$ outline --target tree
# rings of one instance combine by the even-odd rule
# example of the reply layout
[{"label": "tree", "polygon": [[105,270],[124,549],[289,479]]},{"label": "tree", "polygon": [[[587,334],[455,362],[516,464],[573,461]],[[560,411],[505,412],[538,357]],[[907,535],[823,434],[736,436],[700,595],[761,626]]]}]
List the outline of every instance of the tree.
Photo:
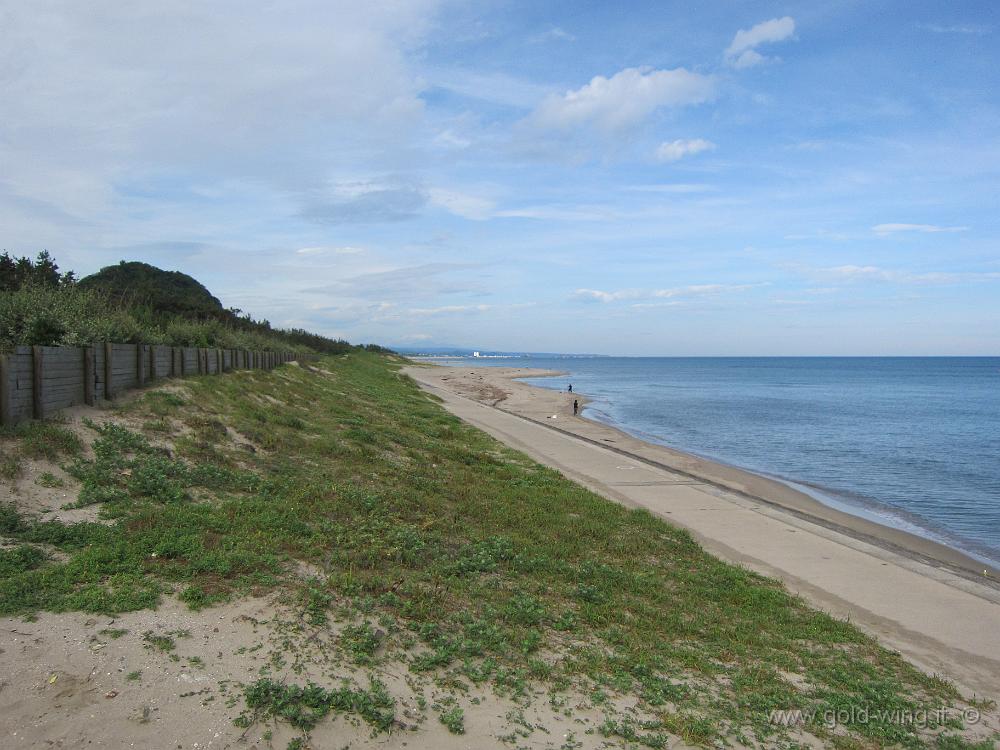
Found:
[{"label": "tree", "polygon": [[15,291],[27,285],[35,285],[55,288],[74,285],[76,281],[75,274],[71,271],[64,274],[59,273],[58,266],[48,251],[42,250],[34,261],[27,257],[14,258],[5,251],[0,257],[0,291]]}]

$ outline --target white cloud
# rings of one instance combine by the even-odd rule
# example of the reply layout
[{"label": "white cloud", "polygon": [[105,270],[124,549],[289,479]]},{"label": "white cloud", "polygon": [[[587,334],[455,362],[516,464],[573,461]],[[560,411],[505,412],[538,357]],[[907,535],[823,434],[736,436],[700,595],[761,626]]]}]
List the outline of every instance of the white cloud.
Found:
[{"label": "white cloud", "polygon": [[715,149],[716,145],[710,141],[698,138],[700,139],[680,139],[663,143],[656,150],[655,155],[658,160],[664,162],[669,162],[676,161],[686,156],[693,155],[706,151]]},{"label": "white cloud", "polygon": [[887,223],[874,226],[871,228],[876,234],[884,235],[901,232],[938,233],[945,232],[949,233],[967,231],[969,227],[963,226],[948,227],[926,224],[892,223]]},{"label": "white cloud", "polygon": [[681,68],[669,70],[655,70],[647,68],[627,68],[608,78],[597,76],[584,86],[561,95],[551,94],[542,101],[528,119],[527,123],[544,130],[567,130],[586,125],[593,125],[602,130],[613,131],[629,127],[640,122],[656,110],[663,107],[678,107],[706,102],[714,95],[715,83],[713,78]]},{"label": "white cloud", "polygon": [[728,64],[735,68],[740,69],[756,66],[772,60],[759,53],[756,49],[759,45],[780,42],[793,36],[795,31],[795,20],[787,16],[780,18],[772,19],[758,24],[749,29],[738,31],[729,47],[725,51],[724,56]]}]

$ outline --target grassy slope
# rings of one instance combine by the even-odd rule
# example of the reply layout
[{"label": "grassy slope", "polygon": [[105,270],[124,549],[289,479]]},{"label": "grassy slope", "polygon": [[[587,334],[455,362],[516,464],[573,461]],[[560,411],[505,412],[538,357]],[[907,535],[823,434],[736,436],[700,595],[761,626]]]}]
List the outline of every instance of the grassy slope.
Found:
[{"label": "grassy slope", "polygon": [[[402,658],[412,673],[433,674],[442,684],[487,683],[503,693],[526,696],[533,682],[556,694],[571,689],[608,708],[603,733],[657,747],[669,732],[706,746],[719,739],[784,745],[790,740],[766,720],[771,708],[917,710],[960,701],[951,685],[922,674],[851,626],[811,609],[777,583],[707,555],[687,534],[642,511],[625,509],[578,486],[453,418],[383,358],[363,353],[321,361],[322,373],[292,367],[187,381],[187,397],[152,390],[125,410],[149,437],[115,426],[100,428],[93,459],[74,458],[72,440],[63,444],[72,473],[81,481],[80,504],[99,503],[113,525],[37,523],[0,506],[0,534],[21,544],[0,552],[0,614],[19,614],[38,609],[112,611],[154,606],[162,592],[172,589],[193,606],[203,606],[241,591],[288,587],[311,619],[362,611],[393,625],[388,643],[378,643],[367,626],[350,631],[344,647],[358,665]],[[934,739],[910,725],[878,721],[850,724],[833,734],[818,721],[809,732],[838,745],[964,746],[951,727]],[[274,696],[264,682],[248,689],[248,700],[302,704],[302,694]],[[640,724],[616,711],[620,696],[639,697],[646,721]],[[323,572],[305,585],[286,573],[292,560],[306,561]],[[38,551],[49,544],[69,554],[67,562],[46,562]],[[228,426],[259,448],[254,453],[233,444]],[[21,445],[30,446],[33,428],[22,429]],[[152,446],[168,439],[172,452]]]}]

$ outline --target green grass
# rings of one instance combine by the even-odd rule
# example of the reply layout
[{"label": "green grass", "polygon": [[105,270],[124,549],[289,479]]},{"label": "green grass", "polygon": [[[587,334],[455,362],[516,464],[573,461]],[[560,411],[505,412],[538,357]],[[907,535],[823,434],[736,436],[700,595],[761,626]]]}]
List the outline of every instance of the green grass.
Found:
[{"label": "green grass", "polygon": [[[238,593],[286,587],[309,628],[325,627],[331,619],[368,623],[342,628],[338,647],[353,664],[369,667],[394,658],[414,675],[428,675],[452,685],[485,685],[523,702],[530,699],[534,684],[579,691],[609,715],[601,730],[607,737],[654,746],[670,733],[705,746],[747,737],[782,744],[785,730],[767,723],[771,709],[921,709],[953,704],[960,697],[949,683],[926,676],[852,626],[811,608],[775,581],[711,557],[686,533],[650,515],[605,500],[460,422],[398,373],[391,360],[362,352],[320,361],[332,376],[298,367],[187,381],[185,398],[151,391],[126,408],[138,425],[156,417],[155,436],[172,438],[173,451],[158,448],[147,436],[113,424],[96,427],[93,459],[77,458],[69,470],[81,483],[79,505],[97,504],[110,525],[40,523],[0,505],[0,533],[24,545],[49,544],[68,555],[66,562],[14,561],[0,578],[0,614],[24,614],[40,609],[115,612],[154,606],[169,589],[194,608],[208,606]],[[391,709],[372,687],[364,695],[274,683],[265,679],[246,688],[244,722],[277,717],[306,732],[330,711],[354,711],[379,728]],[[809,732],[844,747],[890,746],[921,747],[928,741],[910,726],[872,722],[844,727],[845,736],[834,735],[818,721]],[[304,583],[288,573],[294,560],[308,562],[325,573]],[[638,701],[642,719],[616,714],[614,695]],[[250,453],[232,440],[227,426],[258,448]]]}]

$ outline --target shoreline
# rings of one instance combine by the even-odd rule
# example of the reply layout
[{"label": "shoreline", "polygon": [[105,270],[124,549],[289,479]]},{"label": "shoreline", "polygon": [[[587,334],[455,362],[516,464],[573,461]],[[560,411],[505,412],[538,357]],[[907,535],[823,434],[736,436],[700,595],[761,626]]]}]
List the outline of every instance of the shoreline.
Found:
[{"label": "shoreline", "polygon": [[[524,367],[470,367],[426,363],[426,366],[455,371],[470,371],[490,391],[488,399],[467,386],[465,395],[497,408],[658,467],[716,485],[800,518],[911,558],[922,563],[947,569],[972,581],[1000,590],[1000,566],[939,541],[829,505],[808,492],[805,487],[801,490],[782,480],[641,438],[621,428],[584,416],[589,400],[583,393],[559,391],[523,382],[527,378],[567,377],[568,372]],[[573,398],[580,400],[580,414],[574,417],[570,411]],[[563,413],[559,419],[552,419],[552,412],[562,407]]]},{"label": "shoreline", "polygon": [[441,401],[448,412],[613,502],[648,512],[689,532],[708,553],[782,582],[788,590],[834,617],[853,623],[927,673],[943,675],[964,690],[994,699],[1000,694],[1000,633],[982,625],[1000,620],[1000,573],[942,544],[831,508],[782,482],[642,440],[610,426],[571,413],[574,397],[585,402],[584,394],[553,390],[521,382],[523,378],[566,376],[561,371],[494,367],[444,366],[416,363],[401,370]]},{"label": "shoreline", "polygon": [[[858,520],[882,530],[888,531],[941,548],[945,553],[933,556],[943,563],[956,563],[973,575],[977,581],[983,579],[981,572],[985,569],[992,573],[985,579],[1000,588],[1000,565],[992,559],[935,537],[932,529],[915,522],[909,522],[915,530],[895,525],[887,518],[879,513],[879,508],[890,512],[899,510],[864,497],[872,504],[871,509],[860,501],[854,502],[832,490],[819,486],[810,485],[806,480],[794,480],[730,464],[720,459],[674,448],[652,436],[643,436],[622,427],[585,415],[581,409],[580,417],[642,442],[709,466],[719,467],[729,472],[737,472],[779,484],[791,492],[804,497],[838,516]],[[858,531],[846,524],[841,530],[851,534]],[[710,474],[698,477],[708,481],[715,481]],[[767,497],[757,497],[762,502],[775,502]],[[794,512],[797,508],[780,505],[784,509]],[[900,523],[906,523],[905,519],[900,515]],[[540,387],[526,382],[529,387]],[[818,516],[810,516],[815,520],[819,520]]]}]

